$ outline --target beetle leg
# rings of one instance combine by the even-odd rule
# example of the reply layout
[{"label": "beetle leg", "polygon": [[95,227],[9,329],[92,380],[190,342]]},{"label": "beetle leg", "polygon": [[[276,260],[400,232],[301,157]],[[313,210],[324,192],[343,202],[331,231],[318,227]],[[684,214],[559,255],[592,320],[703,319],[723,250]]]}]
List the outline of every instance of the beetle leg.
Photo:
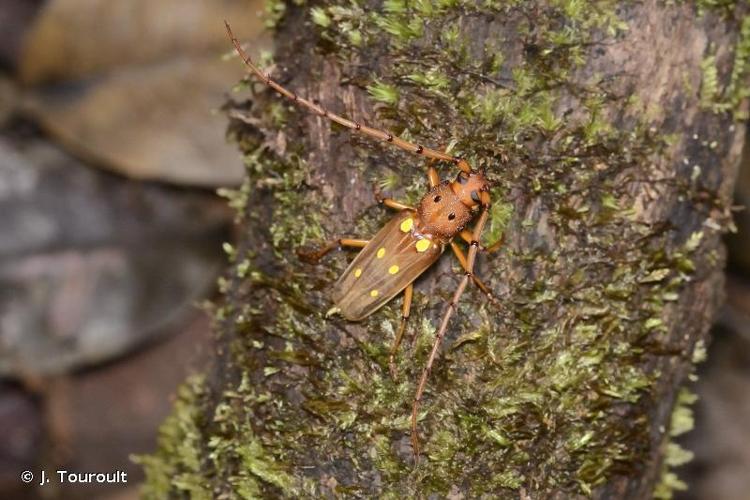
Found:
[{"label": "beetle leg", "polygon": [[[375,196],[377,201],[391,208],[398,210],[414,210],[416,208],[390,198],[382,197],[378,188],[376,186],[375,191]],[[441,183],[438,171],[434,166],[437,160],[433,158],[427,161],[428,168],[427,171],[428,180],[430,188],[433,188]]]},{"label": "beetle leg", "polygon": [[[430,188],[433,188],[440,184],[440,178],[439,174],[437,170],[434,166],[436,162],[435,158],[428,161],[428,167],[427,172],[429,184]],[[448,151],[448,147],[442,149],[447,153]]]},{"label": "beetle leg", "polygon": [[380,190],[378,186],[375,186],[373,189],[375,198],[378,203],[383,204],[388,207],[393,209],[400,210],[415,210],[415,208],[411,206],[388,197],[383,197]]},{"label": "beetle leg", "polygon": [[[480,244],[479,249],[480,252],[492,253],[498,250],[502,246],[503,240],[503,235],[497,241],[486,247]],[[471,244],[472,240],[472,233],[467,230],[462,230],[459,235],[466,243]]]},{"label": "beetle leg", "polygon": [[[473,281],[495,306],[499,306],[500,305],[496,298],[488,286],[478,277],[472,273],[471,276]],[[469,271],[466,257],[459,245],[454,242],[451,242],[451,247],[459,262],[464,271]]]},{"label": "beetle leg", "polygon": [[411,283],[404,289],[404,294],[402,310],[402,316],[397,334],[391,348],[389,358],[389,368],[394,382],[397,378],[397,371],[395,363],[395,357],[403,338],[407,321],[410,314],[410,310],[413,294],[413,283]]},{"label": "beetle leg", "polygon": [[459,300],[468,283],[469,278],[473,276],[473,270],[479,246],[478,242],[489,215],[490,198],[488,192],[481,192],[482,211],[478,221],[473,230],[472,241],[466,261],[466,271],[457,288],[444,314],[432,348],[418,384],[413,404],[411,419],[411,441],[416,462],[419,462],[419,441],[417,425],[419,406],[432,366],[445,334],[451,317],[455,311]]},{"label": "beetle leg", "polygon": [[397,201],[391,198],[383,198],[378,200],[381,203],[390,208],[398,210],[410,210],[414,211],[416,209],[413,207]]},{"label": "beetle leg", "polygon": [[428,172],[427,172],[430,188],[434,188],[436,186],[440,184],[440,179],[439,174],[436,168],[434,166],[432,161],[428,167]]},{"label": "beetle leg", "polygon": [[333,250],[345,247],[364,248],[369,242],[369,240],[360,239],[338,238],[332,240],[327,243],[317,251],[306,251],[302,249],[297,250],[298,257],[302,260],[309,263],[317,263],[320,259]]},{"label": "beetle leg", "polygon": [[[459,235],[467,244],[471,244],[473,236],[471,231],[464,229],[459,234]],[[483,246],[482,248],[480,244],[480,250],[483,250]]]}]

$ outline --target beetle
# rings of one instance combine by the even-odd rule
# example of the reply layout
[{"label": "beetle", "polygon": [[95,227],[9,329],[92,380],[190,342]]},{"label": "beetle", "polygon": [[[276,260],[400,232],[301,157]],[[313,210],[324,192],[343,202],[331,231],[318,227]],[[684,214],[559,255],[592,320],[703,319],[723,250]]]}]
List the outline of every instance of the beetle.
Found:
[{"label": "beetle", "polygon": [[[349,321],[359,321],[372,314],[400,293],[404,292],[401,322],[390,351],[389,364],[392,376],[396,376],[394,360],[403,336],[411,305],[414,280],[435,263],[446,248],[451,247],[464,271],[463,275],[444,313],[430,353],[421,375],[413,401],[411,416],[411,439],[415,460],[420,456],[417,423],[418,410],[431,369],[451,318],[470,279],[494,302],[491,291],[473,272],[477,254],[480,249],[480,238],[488,218],[491,203],[489,191],[491,184],[484,173],[473,169],[467,161],[449,154],[401,139],[388,132],[353,121],[328,111],[319,104],[286,89],[260,70],[252,61],[234,35],[229,24],[225,21],[226,30],[235,50],[254,76],[281,95],[316,114],[357,132],[429,159],[427,174],[430,188],[415,208],[387,197],[379,199],[383,204],[400,211],[369,240],[342,238],[334,239],[318,251],[300,255],[308,261],[317,261],[332,250],[345,246],[362,249],[333,286],[332,298],[337,310]],[[453,181],[441,181],[434,165],[435,160],[454,163],[460,171]],[[471,245],[467,254],[453,241],[457,235]],[[499,248],[501,240],[483,249],[489,252]],[[472,230],[465,229],[475,217],[477,221]]]}]

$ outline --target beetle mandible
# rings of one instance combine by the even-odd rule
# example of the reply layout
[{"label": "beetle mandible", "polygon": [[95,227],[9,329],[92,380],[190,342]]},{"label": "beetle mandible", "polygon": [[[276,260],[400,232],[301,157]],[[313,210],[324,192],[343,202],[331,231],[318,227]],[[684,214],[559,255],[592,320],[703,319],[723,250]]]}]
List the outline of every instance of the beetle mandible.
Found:
[{"label": "beetle mandible", "polygon": [[[491,291],[473,272],[482,232],[489,216],[491,184],[483,172],[476,171],[463,159],[401,139],[388,132],[347,119],[331,112],[314,102],[286,89],[262,72],[251,60],[233,33],[229,24],[225,21],[227,33],[241,59],[255,76],[278,93],[312,112],[357,132],[430,159],[427,173],[430,189],[415,208],[389,198],[380,199],[387,206],[400,211],[370,240],[339,238],[332,241],[316,252],[306,255],[309,260],[318,260],[332,250],[344,246],[363,248],[334,285],[332,297],[336,307],[347,320],[356,321],[366,318],[403,291],[404,297],[401,322],[390,352],[389,364],[391,372],[395,378],[395,357],[403,336],[411,304],[414,280],[433,264],[449,244],[464,270],[464,274],[443,316],[426,364],[422,371],[413,402],[411,416],[411,440],[415,457],[419,458],[419,443],[417,425],[418,410],[432,366],[460,297],[471,279],[493,301]],[[433,161],[446,161],[455,164],[460,171],[454,181],[441,181]],[[467,255],[453,240],[458,235],[470,245]],[[478,219],[472,231],[464,229],[478,214]],[[501,245],[499,241],[483,250],[494,251]]]}]

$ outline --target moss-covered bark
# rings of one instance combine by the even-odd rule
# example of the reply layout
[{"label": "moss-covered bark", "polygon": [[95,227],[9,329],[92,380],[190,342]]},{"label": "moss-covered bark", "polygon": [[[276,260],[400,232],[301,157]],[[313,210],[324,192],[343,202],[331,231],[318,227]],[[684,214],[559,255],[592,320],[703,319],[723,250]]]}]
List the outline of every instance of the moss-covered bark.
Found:
[{"label": "moss-covered bark", "polygon": [[[448,254],[418,281],[409,329],[417,335],[415,350],[401,349],[398,381],[387,370],[388,351],[400,313],[398,300],[358,325],[327,316],[329,287],[352,256],[342,252],[315,266],[301,263],[294,251],[337,235],[370,236],[390,215],[374,201],[372,185],[413,203],[425,190],[422,160],[371,142],[296,108],[258,86],[250,111],[254,125],[233,123],[232,130],[248,161],[245,187],[229,196],[238,209],[241,238],[236,248],[228,248],[232,267],[223,286],[227,296],[216,312],[220,348],[212,371],[185,391],[155,455],[144,458],[150,496],[309,497],[497,496],[542,498],[580,496],[644,498],[656,488],[662,497],[681,484],[667,469],[687,456],[668,437],[689,424],[689,393],[677,396],[703,349],[708,327],[720,301],[724,258],[719,237],[730,225],[730,194],[745,129],[740,123],[747,87],[750,22],[746,7],[726,3],[714,9],[682,2],[627,4],[591,0],[431,2],[325,0],[312,6],[275,5],[279,45],[276,74],[281,82],[335,110],[431,145],[448,145],[497,182],[488,241],[503,233],[505,248],[479,259],[478,270],[503,305],[492,305],[476,288],[466,291],[430,380],[420,419],[425,458],[414,465],[408,438],[408,417],[415,386],[445,305],[460,275]],[[440,173],[455,176],[448,164]]]}]

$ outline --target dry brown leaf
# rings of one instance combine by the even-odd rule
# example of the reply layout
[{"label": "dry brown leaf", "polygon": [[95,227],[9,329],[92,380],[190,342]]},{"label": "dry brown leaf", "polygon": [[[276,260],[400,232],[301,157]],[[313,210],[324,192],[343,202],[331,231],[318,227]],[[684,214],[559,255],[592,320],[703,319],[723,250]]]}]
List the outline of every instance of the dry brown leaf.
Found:
[{"label": "dry brown leaf", "polygon": [[227,117],[217,109],[226,101],[227,90],[243,76],[243,66],[236,60],[222,61],[217,57],[172,60],[167,63],[139,68],[124,69],[85,84],[70,85],[63,91],[57,89],[34,92],[25,108],[43,127],[76,155],[132,178],[157,180],[197,186],[224,186],[239,183],[242,173],[242,163],[235,147],[227,143],[225,136]]},{"label": "dry brown leaf", "polygon": [[263,29],[261,14],[263,7],[263,0],[132,0],[124,1],[102,0],[49,0],[33,25],[24,38],[21,59],[19,63],[19,77],[24,83],[33,84],[55,80],[73,80],[86,77],[118,67],[151,62],[185,55],[229,49],[223,23],[224,19],[230,20],[240,38],[245,39],[257,36]]}]

